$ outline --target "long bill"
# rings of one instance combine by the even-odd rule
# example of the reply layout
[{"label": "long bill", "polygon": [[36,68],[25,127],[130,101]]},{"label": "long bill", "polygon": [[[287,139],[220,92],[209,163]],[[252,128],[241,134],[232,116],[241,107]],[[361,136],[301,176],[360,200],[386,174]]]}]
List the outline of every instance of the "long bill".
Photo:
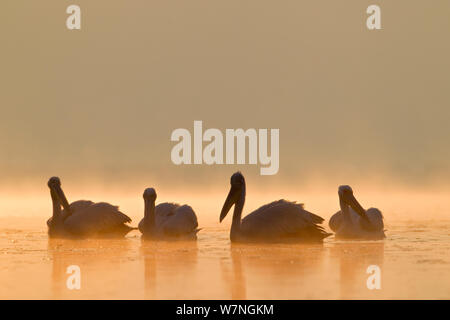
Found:
[{"label": "long bill", "polygon": [[59,198],[54,188],[51,188],[50,191],[52,200],[53,212],[53,221],[55,221],[60,217],[61,211],[61,207],[60,203]]},{"label": "long bill", "polygon": [[70,206],[66,197],[61,187],[59,186],[55,186],[54,189],[55,192],[58,197],[60,202],[67,214],[67,216],[70,216],[72,213]]},{"label": "long bill", "polygon": [[366,213],[366,211],[360,204],[356,199],[352,193],[351,195],[347,195],[345,198],[345,202],[362,218],[362,226],[367,229],[370,230],[374,228]]},{"label": "long bill", "polygon": [[230,210],[233,205],[238,201],[240,193],[240,189],[238,187],[232,186],[229,192],[222,209],[220,215],[220,223],[224,219]]}]

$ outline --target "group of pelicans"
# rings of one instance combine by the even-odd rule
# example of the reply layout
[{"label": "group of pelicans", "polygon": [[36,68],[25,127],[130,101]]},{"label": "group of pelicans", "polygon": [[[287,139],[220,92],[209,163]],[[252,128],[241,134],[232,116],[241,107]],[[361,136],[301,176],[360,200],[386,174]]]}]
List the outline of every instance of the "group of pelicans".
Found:
[{"label": "group of pelicans", "polygon": [[[103,202],[95,203],[91,201],[81,200],[69,203],[61,187],[61,183],[59,177],[53,177],[48,180],[53,206],[53,216],[47,221],[49,237],[59,238],[123,237],[132,230],[139,229],[143,239],[196,239],[199,230],[196,214],[190,206],[171,203],[161,203],[156,205],[157,194],[154,188],[147,188],[143,194],[145,207],[144,216],[137,228],[130,227],[131,218],[119,211],[119,207]],[[278,200],[262,206],[245,217],[241,219],[246,193],[246,186],[244,177],[239,171],[231,175],[231,187],[220,214],[220,223],[224,219],[234,204],[230,236],[231,242],[320,242],[331,234],[326,232],[322,226],[323,218],[305,210],[301,204],[284,200]],[[338,193],[341,210],[333,215],[328,224],[335,234],[336,238],[377,240],[385,238],[382,213],[378,209],[372,208],[365,210],[356,199],[350,186],[339,186]]]}]

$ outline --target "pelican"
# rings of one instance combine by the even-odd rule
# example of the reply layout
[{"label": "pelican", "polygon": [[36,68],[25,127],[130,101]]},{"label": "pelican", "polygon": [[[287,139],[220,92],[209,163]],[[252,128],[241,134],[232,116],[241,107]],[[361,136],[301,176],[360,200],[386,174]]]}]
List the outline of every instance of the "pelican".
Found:
[{"label": "pelican", "polygon": [[338,192],[341,210],[333,215],[330,219],[329,226],[335,233],[337,238],[366,239],[376,240],[385,238],[383,216],[380,210],[375,208],[371,208],[366,211],[359,203],[354,196],[352,188],[346,184],[339,187]]},{"label": "pelican", "polygon": [[[79,238],[102,237],[123,237],[132,230],[136,229],[127,225],[131,220],[128,216],[119,211],[118,207],[104,202],[95,203],[87,200],[81,200],[73,202],[69,205],[68,201],[61,187],[61,183],[59,177],[51,177],[48,182],[49,187],[53,204],[53,216],[47,221],[48,229],[48,233],[51,238]],[[61,204],[64,210],[61,212]]]},{"label": "pelican", "polygon": [[221,223],[234,204],[234,210],[230,234],[230,240],[233,242],[320,242],[330,234],[325,232],[323,228],[317,224],[324,222],[324,219],[303,209],[303,204],[282,200],[275,201],[265,205],[254,211],[241,220],[242,213],[245,200],[246,188],[244,176],[240,172],[236,172],[231,177],[231,188],[221,211],[220,218]]},{"label": "pelican", "polygon": [[138,227],[141,232],[144,239],[173,239],[196,240],[199,229],[196,215],[192,208],[187,205],[181,205],[173,203],[164,203],[158,204],[155,208],[155,203],[157,196],[156,192],[154,188],[146,188],[143,194],[145,210],[144,211],[144,217],[140,222]]}]

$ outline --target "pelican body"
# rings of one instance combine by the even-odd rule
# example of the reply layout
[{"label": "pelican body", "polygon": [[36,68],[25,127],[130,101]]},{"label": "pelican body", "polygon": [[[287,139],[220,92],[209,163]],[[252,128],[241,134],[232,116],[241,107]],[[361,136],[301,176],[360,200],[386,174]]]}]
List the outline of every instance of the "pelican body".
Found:
[{"label": "pelican body", "polygon": [[142,239],[155,239],[172,240],[176,239],[181,240],[196,240],[198,231],[199,231],[197,218],[195,213],[191,207],[187,205],[181,205],[174,203],[161,203],[156,206],[155,204],[157,196],[155,189],[151,188],[147,188],[143,193],[144,203],[144,217],[140,222],[138,227],[142,234]]},{"label": "pelican body", "polygon": [[307,211],[303,208],[303,204],[282,200],[275,201],[265,205],[254,211],[241,220],[246,194],[246,188],[244,176],[239,171],[232,175],[230,183],[231,187],[222,209],[220,216],[221,223],[234,204],[234,210],[230,234],[230,240],[233,242],[320,242],[330,234],[325,232],[323,228],[319,226],[324,220],[323,218]]},{"label": "pelican body", "polygon": [[[136,228],[133,228],[127,225],[131,220],[128,216],[119,211],[118,207],[104,202],[96,203],[86,200],[81,200],[73,202],[69,205],[68,201],[61,187],[61,183],[59,177],[53,177],[48,180],[53,206],[53,215],[47,222],[49,236],[53,238],[84,238],[107,237],[124,237],[127,233]],[[61,204],[64,209],[61,211]]]},{"label": "pelican body", "polygon": [[354,197],[352,187],[345,185],[339,187],[338,192],[341,210],[334,214],[330,219],[329,226],[336,234],[336,238],[353,239],[379,240],[385,238],[383,218],[381,211],[375,208],[371,208],[366,211]]}]

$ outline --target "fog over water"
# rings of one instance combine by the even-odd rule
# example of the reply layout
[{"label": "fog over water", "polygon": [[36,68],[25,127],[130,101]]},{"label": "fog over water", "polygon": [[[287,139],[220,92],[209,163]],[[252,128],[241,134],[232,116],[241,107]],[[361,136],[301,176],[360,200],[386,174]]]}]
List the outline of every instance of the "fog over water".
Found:
[{"label": "fog over water", "polygon": [[[321,184],[330,188],[342,183],[363,183],[381,187],[417,188],[426,191],[433,187],[439,190],[450,181],[449,77],[450,71],[448,33],[450,22],[447,16],[450,6],[447,1],[381,1],[383,30],[372,32],[365,28],[366,9],[371,1],[305,1],[284,1],[277,3],[270,1],[174,1],[170,3],[139,1],[133,3],[79,0],[83,18],[80,32],[65,29],[66,3],[50,1],[6,1],[0,17],[0,34],[3,38],[0,84],[3,89],[0,98],[0,186],[10,192],[20,187],[36,190],[51,174],[82,187],[86,186],[139,188],[147,184],[166,185],[175,188],[201,188],[212,183],[222,185],[230,174],[239,169],[259,187],[269,191],[271,185],[298,188]],[[205,128],[219,128],[223,133],[226,128],[280,128],[280,171],[275,177],[259,177],[259,166],[216,165],[176,166],[170,160],[172,130],[184,127],[192,132],[194,120],[202,120]]]},{"label": "fog over water", "polygon": [[[450,40],[450,1],[380,0],[382,30],[369,31],[366,27],[366,10],[373,0],[319,1],[274,0],[106,1],[76,0],[82,11],[81,31],[69,31],[66,27],[66,9],[71,1],[29,0],[2,1],[0,13],[0,243],[0,298],[75,299],[131,298],[136,299],[382,299],[449,298],[450,202]],[[307,210],[326,218],[326,222],[339,208],[337,186],[349,183],[363,208],[377,207],[384,213],[387,238],[383,241],[336,241],[332,235],[320,245],[231,245],[229,239],[230,215],[219,225],[219,214],[229,189],[230,175],[239,169],[245,175],[247,196],[243,215],[271,201],[283,198],[304,203]],[[154,186],[158,194],[157,203],[167,201],[190,204],[197,213],[201,229],[197,243],[141,242],[139,231],[133,231],[123,240],[48,240],[46,221],[51,215],[52,207],[47,181],[52,176],[59,176],[68,201],[83,199],[111,202],[132,218],[135,227],[143,216],[143,189]],[[260,176],[260,165],[174,165],[171,160],[172,131],[183,127],[193,133],[194,120],[203,120],[203,129],[215,128],[224,134],[226,129],[279,129],[279,172],[274,176]],[[67,290],[66,267],[77,264],[82,270],[82,290]],[[379,265],[382,277],[381,290],[367,290],[367,266]]]}]

